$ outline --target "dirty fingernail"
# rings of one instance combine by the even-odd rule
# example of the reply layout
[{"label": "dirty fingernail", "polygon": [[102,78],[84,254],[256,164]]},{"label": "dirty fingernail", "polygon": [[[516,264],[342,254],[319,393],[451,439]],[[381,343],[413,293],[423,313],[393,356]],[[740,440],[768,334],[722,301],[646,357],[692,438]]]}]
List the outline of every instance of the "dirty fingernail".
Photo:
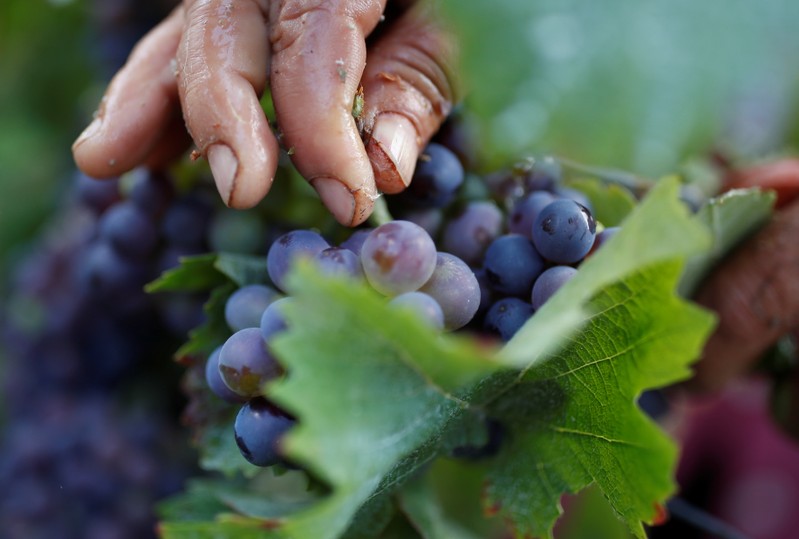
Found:
[{"label": "dirty fingernail", "polygon": [[377,117],[371,138],[375,140],[393,163],[404,185],[409,185],[418,156],[418,148],[416,130],[408,119],[401,115],[393,113],[384,113]]},{"label": "dirty fingernail", "polygon": [[234,194],[236,177],[238,168],[238,162],[234,153],[229,147],[223,144],[214,144],[207,149],[207,158],[218,190],[224,202],[230,206]]},{"label": "dirty fingernail", "polygon": [[351,191],[345,184],[338,180],[330,178],[318,178],[312,181],[313,186],[318,193],[322,201],[336,219],[340,223],[348,226],[352,224],[355,211],[355,199]]},{"label": "dirty fingernail", "polygon": [[90,123],[78,137],[73,144],[72,148],[75,149],[89,139],[95,136],[101,130],[102,122],[101,118],[97,117]]}]

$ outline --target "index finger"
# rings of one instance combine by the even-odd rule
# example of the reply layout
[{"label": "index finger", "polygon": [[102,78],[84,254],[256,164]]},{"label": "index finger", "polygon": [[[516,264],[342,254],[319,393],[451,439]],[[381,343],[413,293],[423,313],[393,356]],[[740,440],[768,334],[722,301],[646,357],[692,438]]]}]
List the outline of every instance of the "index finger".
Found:
[{"label": "index finger", "polygon": [[278,121],[286,146],[292,150],[294,162],[301,174],[311,182],[328,208],[341,224],[353,226],[365,220],[371,212],[377,194],[371,165],[352,114],[353,102],[365,66],[366,52],[365,38],[380,21],[387,0],[331,0],[327,1],[277,0],[270,5],[270,40],[272,48],[271,87]]}]

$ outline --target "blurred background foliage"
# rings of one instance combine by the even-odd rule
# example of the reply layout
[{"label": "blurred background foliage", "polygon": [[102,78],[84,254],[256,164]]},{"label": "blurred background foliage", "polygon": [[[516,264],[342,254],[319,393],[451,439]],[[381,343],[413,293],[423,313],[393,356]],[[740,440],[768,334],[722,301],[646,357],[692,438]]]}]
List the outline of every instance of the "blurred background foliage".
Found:
[{"label": "blurred background foliage", "polygon": [[[464,43],[462,72],[468,89],[468,105],[479,120],[480,151],[489,167],[530,152],[550,152],[582,162],[628,169],[650,176],[670,172],[688,157],[719,147],[744,161],[787,150],[797,138],[799,96],[799,33],[795,29],[799,16],[799,2],[792,0],[671,0],[667,1],[593,0],[442,0]],[[69,145],[89,118],[114,67],[120,65],[137,34],[153,24],[171,3],[166,0],[134,3],[111,0],[5,0],[0,5],[0,250],[2,257],[32,234],[60,197],[59,181],[73,174]],[[137,25],[126,24],[122,36],[114,21],[135,18]]]}]

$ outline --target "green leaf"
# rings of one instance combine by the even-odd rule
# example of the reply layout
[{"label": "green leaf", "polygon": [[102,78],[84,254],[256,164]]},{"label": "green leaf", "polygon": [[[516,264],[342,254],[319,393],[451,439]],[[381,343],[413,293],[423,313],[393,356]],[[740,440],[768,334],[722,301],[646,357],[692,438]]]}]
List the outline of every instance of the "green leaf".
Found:
[{"label": "green leaf", "polygon": [[215,348],[222,345],[231,333],[224,316],[225,304],[228,298],[237,288],[233,283],[228,282],[215,288],[211,293],[203,308],[205,315],[205,322],[189,332],[189,340],[181,346],[174,356],[179,360],[185,357],[190,357],[199,355],[206,357],[212,353]]},{"label": "green leaf", "polygon": [[431,485],[424,478],[418,478],[403,487],[398,496],[401,509],[424,539],[477,539],[478,536],[465,529],[445,515],[438,499]]},{"label": "green leaf", "polygon": [[594,217],[606,227],[618,226],[631,212],[635,208],[636,200],[628,189],[615,184],[608,184],[597,179],[584,178],[570,181],[567,185],[584,193],[592,203]]},{"label": "green leaf", "polygon": [[240,287],[252,284],[262,284],[270,282],[268,275],[266,261],[265,257],[260,257],[249,255],[230,253],[219,253],[213,267],[227,277]]},{"label": "green leaf", "polygon": [[217,255],[212,253],[180,258],[180,265],[175,268],[166,271],[157,279],[144,288],[149,293],[169,291],[196,292],[208,290],[224,283],[226,279],[216,268]]},{"label": "green leaf", "polygon": [[678,457],[675,445],[633,403],[644,389],[663,386],[690,376],[688,364],[697,357],[714,321],[710,315],[678,298],[673,292],[681,271],[679,261],[650,266],[599,293],[591,301],[592,316],[579,334],[569,339],[564,348],[548,360],[522,372],[515,384],[490,406],[493,415],[503,419],[510,432],[498,458],[490,464],[486,506],[514,523],[518,535],[551,536],[551,528],[559,513],[558,501],[563,492],[577,492],[595,482],[618,514],[638,537],[644,537],[641,521],[651,520],[655,503],[662,503],[675,489],[671,473]]},{"label": "green leaf", "polygon": [[290,281],[297,302],[287,309],[290,331],[274,341],[273,349],[291,374],[271,388],[270,397],[299,417],[299,424],[284,442],[289,454],[332,488],[334,493],[307,512],[287,521],[285,531],[291,537],[333,538],[342,533],[363,502],[400,484],[410,473],[434,457],[445,439],[448,426],[455,425],[469,406],[456,392],[497,368],[468,341],[437,334],[410,313],[393,311],[369,288],[318,278],[307,267]]},{"label": "green leaf", "polygon": [[690,297],[707,273],[732,249],[766,223],[771,216],[776,198],[775,192],[756,189],[739,189],[730,191],[709,201],[696,215],[696,219],[709,229],[713,238],[713,244],[710,250],[693,257],[689,260],[680,283],[680,291],[683,296]]},{"label": "green leaf", "polygon": [[528,321],[503,350],[500,357],[505,364],[527,369],[543,360],[559,346],[563,339],[582,325],[592,314],[586,303],[602,289],[647,266],[668,260],[679,259],[704,251],[710,244],[710,237],[704,226],[690,218],[686,209],[678,199],[679,181],[675,178],[661,180],[624,223],[620,232],[580,266],[580,271]]},{"label": "green leaf", "polygon": [[163,539],[282,539],[283,537],[275,530],[270,529],[268,523],[254,519],[237,518],[233,520],[210,521],[204,522],[170,522],[162,523],[158,526],[159,536]]}]

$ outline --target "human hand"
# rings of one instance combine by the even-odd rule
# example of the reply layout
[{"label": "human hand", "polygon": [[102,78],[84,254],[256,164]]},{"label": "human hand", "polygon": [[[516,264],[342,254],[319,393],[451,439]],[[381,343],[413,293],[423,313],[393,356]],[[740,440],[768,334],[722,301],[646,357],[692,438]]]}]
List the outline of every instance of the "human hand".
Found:
[{"label": "human hand", "polygon": [[720,324],[706,344],[702,360],[695,366],[696,374],[688,385],[703,390],[718,390],[733,378],[744,373],[783,335],[799,328],[799,159],[784,159],[779,161],[732,172],[727,179],[727,188],[756,187],[776,190],[778,210],[770,223],[742,245],[718,268],[702,286],[696,298],[699,303],[717,312]]},{"label": "human hand", "polygon": [[[186,129],[203,157],[207,158],[223,202],[234,208],[251,208],[268,193],[278,163],[278,143],[258,100],[267,85],[271,92],[284,147],[291,149],[292,159],[301,174],[309,180],[335,218],[344,225],[356,226],[368,217],[379,191],[396,194],[409,184],[420,151],[447,116],[455,97],[451,66],[455,52],[454,43],[425,2],[394,1],[390,6],[397,14],[386,12],[386,0],[186,0],[140,42],[108,88],[94,120],[73,144],[74,157],[80,169],[90,176],[101,178],[119,175],[141,164],[159,167],[183,152],[189,143]],[[354,97],[362,86],[365,98],[363,112],[357,123],[352,113]]]}]

